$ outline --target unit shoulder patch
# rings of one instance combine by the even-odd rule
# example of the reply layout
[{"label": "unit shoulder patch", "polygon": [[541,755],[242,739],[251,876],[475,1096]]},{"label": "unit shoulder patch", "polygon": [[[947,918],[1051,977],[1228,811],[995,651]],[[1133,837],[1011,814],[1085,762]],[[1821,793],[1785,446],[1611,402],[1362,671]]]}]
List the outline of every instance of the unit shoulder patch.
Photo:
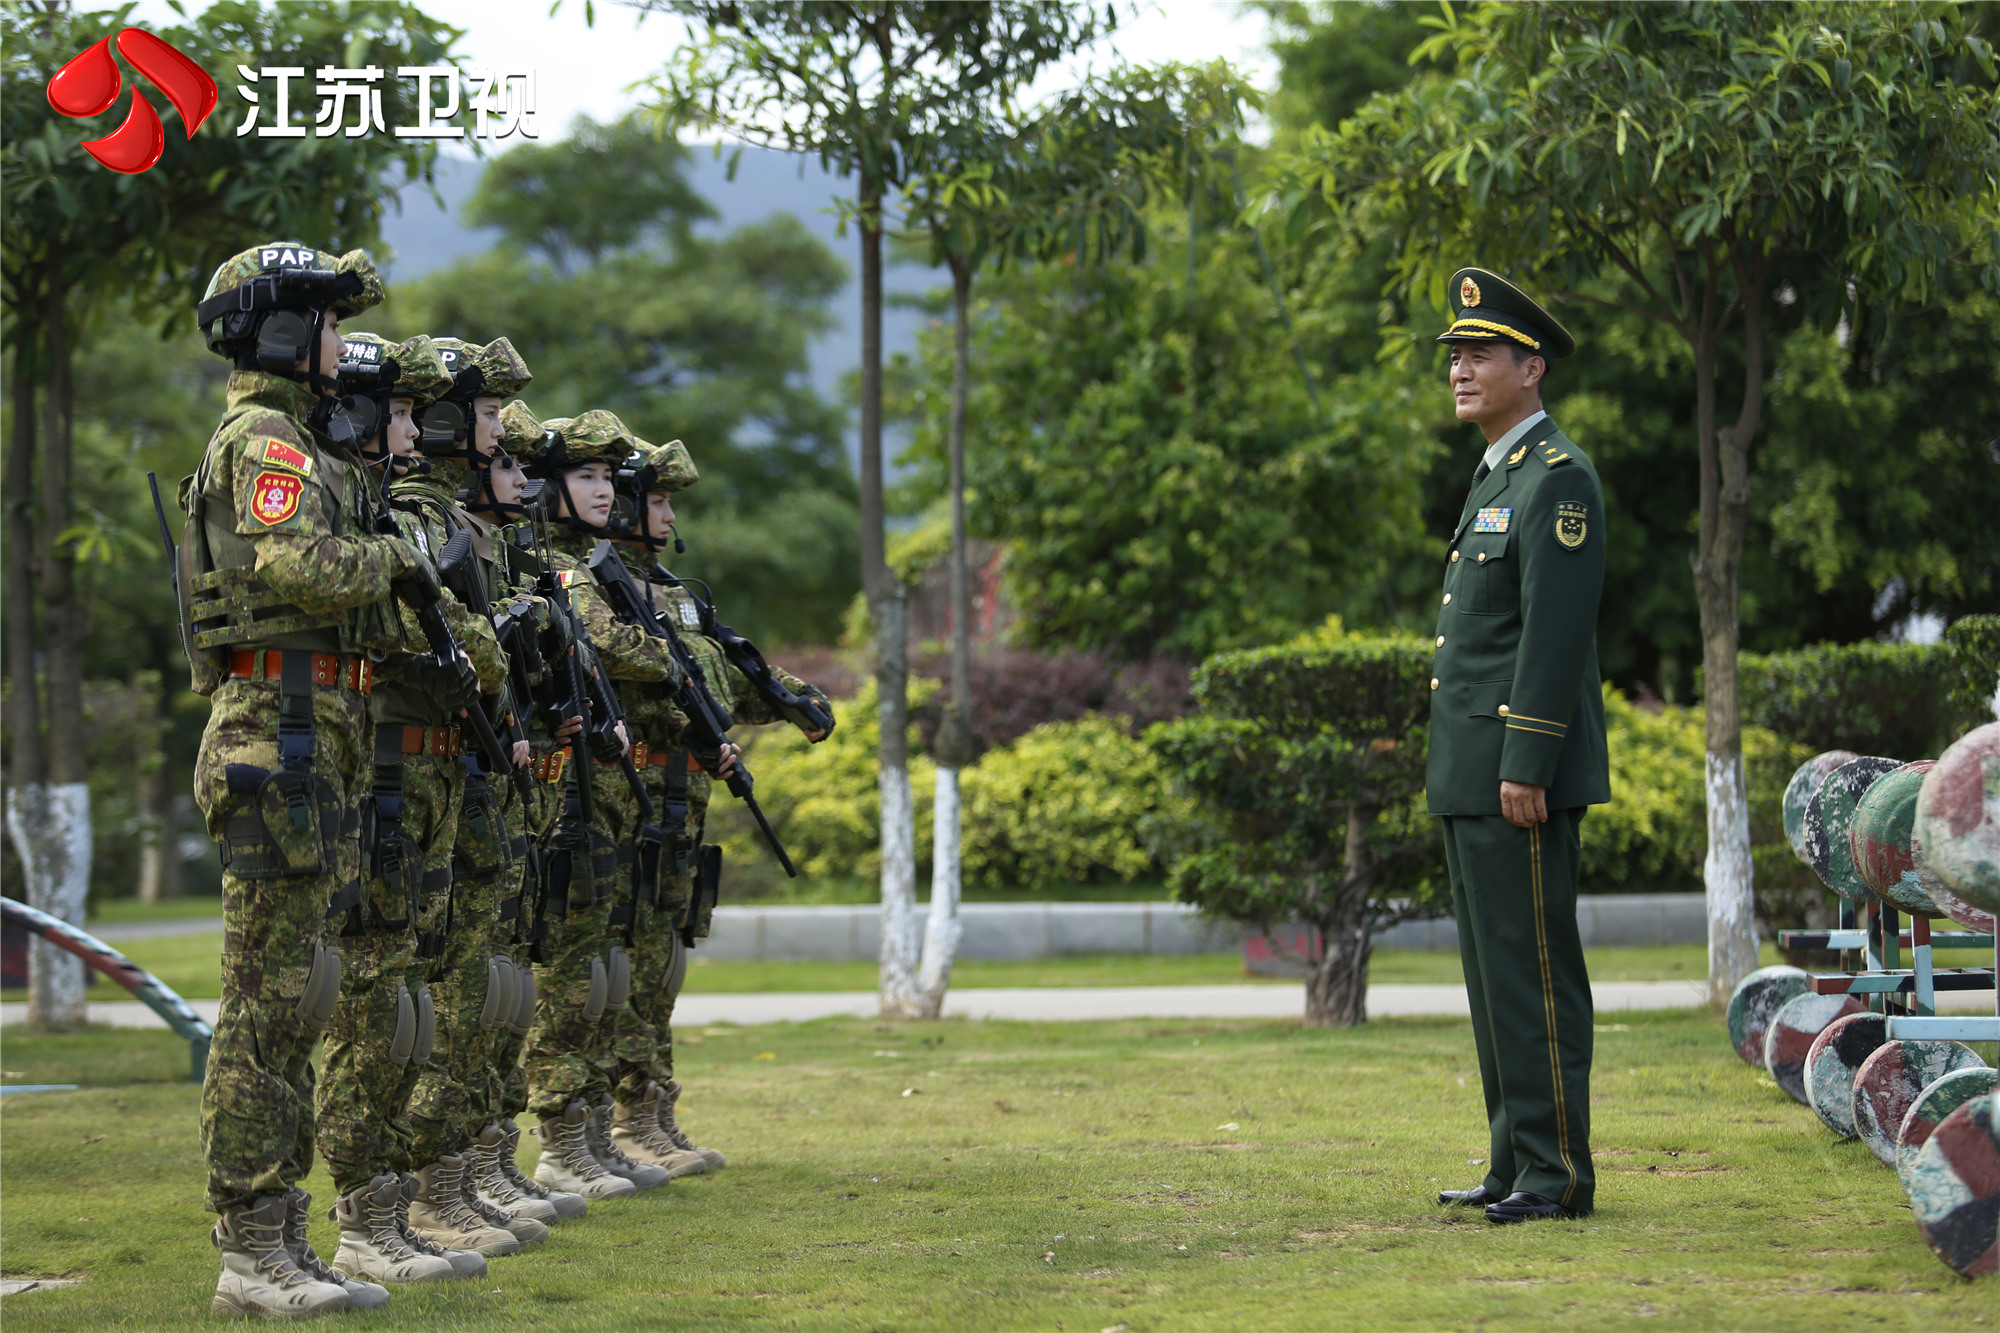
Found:
[{"label": "unit shoulder patch", "polygon": [[250,509],[251,515],[267,527],[274,527],[293,518],[298,512],[305,485],[301,478],[284,472],[266,471],[258,475],[252,486]]},{"label": "unit shoulder patch", "polygon": [[557,580],[560,587],[568,588],[582,584],[588,584],[590,580],[582,569],[565,569],[557,572]]},{"label": "unit shoulder patch", "polygon": [[1576,501],[1560,501],[1555,507],[1555,536],[1558,543],[1566,549],[1575,550],[1583,545],[1587,537],[1587,505]]},{"label": "unit shoulder patch", "polygon": [[276,437],[267,437],[258,452],[258,461],[264,465],[285,468],[307,478],[312,474],[314,458],[302,449]]},{"label": "unit shoulder patch", "polygon": [[1507,533],[1510,529],[1512,512],[1512,507],[1485,507],[1477,511],[1472,531],[1476,533]]}]

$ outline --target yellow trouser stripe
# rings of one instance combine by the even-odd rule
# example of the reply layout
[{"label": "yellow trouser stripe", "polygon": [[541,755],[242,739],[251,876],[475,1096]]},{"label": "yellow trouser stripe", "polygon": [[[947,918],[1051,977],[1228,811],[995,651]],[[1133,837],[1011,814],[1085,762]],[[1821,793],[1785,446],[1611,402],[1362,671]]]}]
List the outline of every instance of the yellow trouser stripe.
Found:
[{"label": "yellow trouser stripe", "polygon": [[1531,827],[1531,879],[1534,901],[1538,954],[1548,1036],[1553,1095],[1557,1120],[1558,1152],[1570,1180],[1560,1202],[1568,1208],[1577,1184],[1577,1175],[1569,1152],[1566,1101],[1561,1077],[1550,962],[1547,945],[1540,838],[1542,825]]}]

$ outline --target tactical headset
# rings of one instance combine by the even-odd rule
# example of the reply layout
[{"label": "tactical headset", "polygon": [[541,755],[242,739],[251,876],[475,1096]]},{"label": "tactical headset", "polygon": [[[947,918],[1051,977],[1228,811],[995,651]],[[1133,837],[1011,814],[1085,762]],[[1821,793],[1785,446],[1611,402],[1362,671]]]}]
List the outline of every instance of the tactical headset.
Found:
[{"label": "tactical headset", "polygon": [[687,547],[671,523],[667,532],[656,535],[650,531],[650,507],[646,499],[650,492],[661,488],[655,464],[638,462],[644,456],[635,452],[614,473],[614,502],[607,526],[612,538],[642,541],[650,551],[660,551],[671,540],[677,554],[685,553]]},{"label": "tactical headset", "polygon": [[[317,391],[338,390],[337,379],[320,373],[320,338],[328,306],[340,299],[361,294],[365,287],[359,275],[326,269],[280,268],[262,272],[236,287],[199,303],[196,316],[211,351],[233,356],[238,369],[259,370],[298,382]],[[303,375],[294,368],[301,359],[310,361]]]}]

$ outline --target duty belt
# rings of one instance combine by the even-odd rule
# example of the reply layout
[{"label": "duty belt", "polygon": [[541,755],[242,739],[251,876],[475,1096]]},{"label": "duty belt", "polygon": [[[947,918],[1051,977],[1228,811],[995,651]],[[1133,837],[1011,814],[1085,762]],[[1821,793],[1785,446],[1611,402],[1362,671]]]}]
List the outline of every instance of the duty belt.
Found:
[{"label": "duty belt", "polygon": [[[310,658],[311,684],[325,688],[343,687],[364,694],[372,690],[373,663],[365,657],[351,657],[334,654],[311,653],[298,655]],[[229,674],[231,679],[266,680],[281,680],[284,660],[298,650],[233,650],[229,660]]]},{"label": "duty belt", "polygon": [[463,751],[461,730],[454,726],[429,727],[404,724],[401,728],[401,753],[405,755],[430,755],[442,757],[458,757]]},{"label": "duty belt", "polygon": [[558,748],[531,760],[528,770],[537,782],[549,784],[556,784],[562,781],[569,754],[568,748]]}]

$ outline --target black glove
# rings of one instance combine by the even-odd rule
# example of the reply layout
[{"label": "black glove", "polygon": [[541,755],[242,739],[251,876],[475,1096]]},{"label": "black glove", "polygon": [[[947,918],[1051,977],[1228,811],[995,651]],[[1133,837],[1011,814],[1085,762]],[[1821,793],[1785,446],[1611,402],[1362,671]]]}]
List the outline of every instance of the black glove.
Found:
[{"label": "black glove", "polygon": [[415,561],[411,569],[394,583],[395,590],[404,602],[412,608],[420,611],[438,602],[442,596],[442,587],[434,564],[422,549],[410,542],[409,546]]},{"label": "black glove", "polygon": [[461,659],[441,667],[432,657],[421,657],[413,660],[406,673],[410,684],[426,693],[443,709],[452,715],[478,705],[480,695],[478,675],[472,666]]},{"label": "black glove", "polygon": [[603,763],[615,763],[624,752],[624,746],[612,725],[592,726],[586,733],[587,746],[594,758]]}]

